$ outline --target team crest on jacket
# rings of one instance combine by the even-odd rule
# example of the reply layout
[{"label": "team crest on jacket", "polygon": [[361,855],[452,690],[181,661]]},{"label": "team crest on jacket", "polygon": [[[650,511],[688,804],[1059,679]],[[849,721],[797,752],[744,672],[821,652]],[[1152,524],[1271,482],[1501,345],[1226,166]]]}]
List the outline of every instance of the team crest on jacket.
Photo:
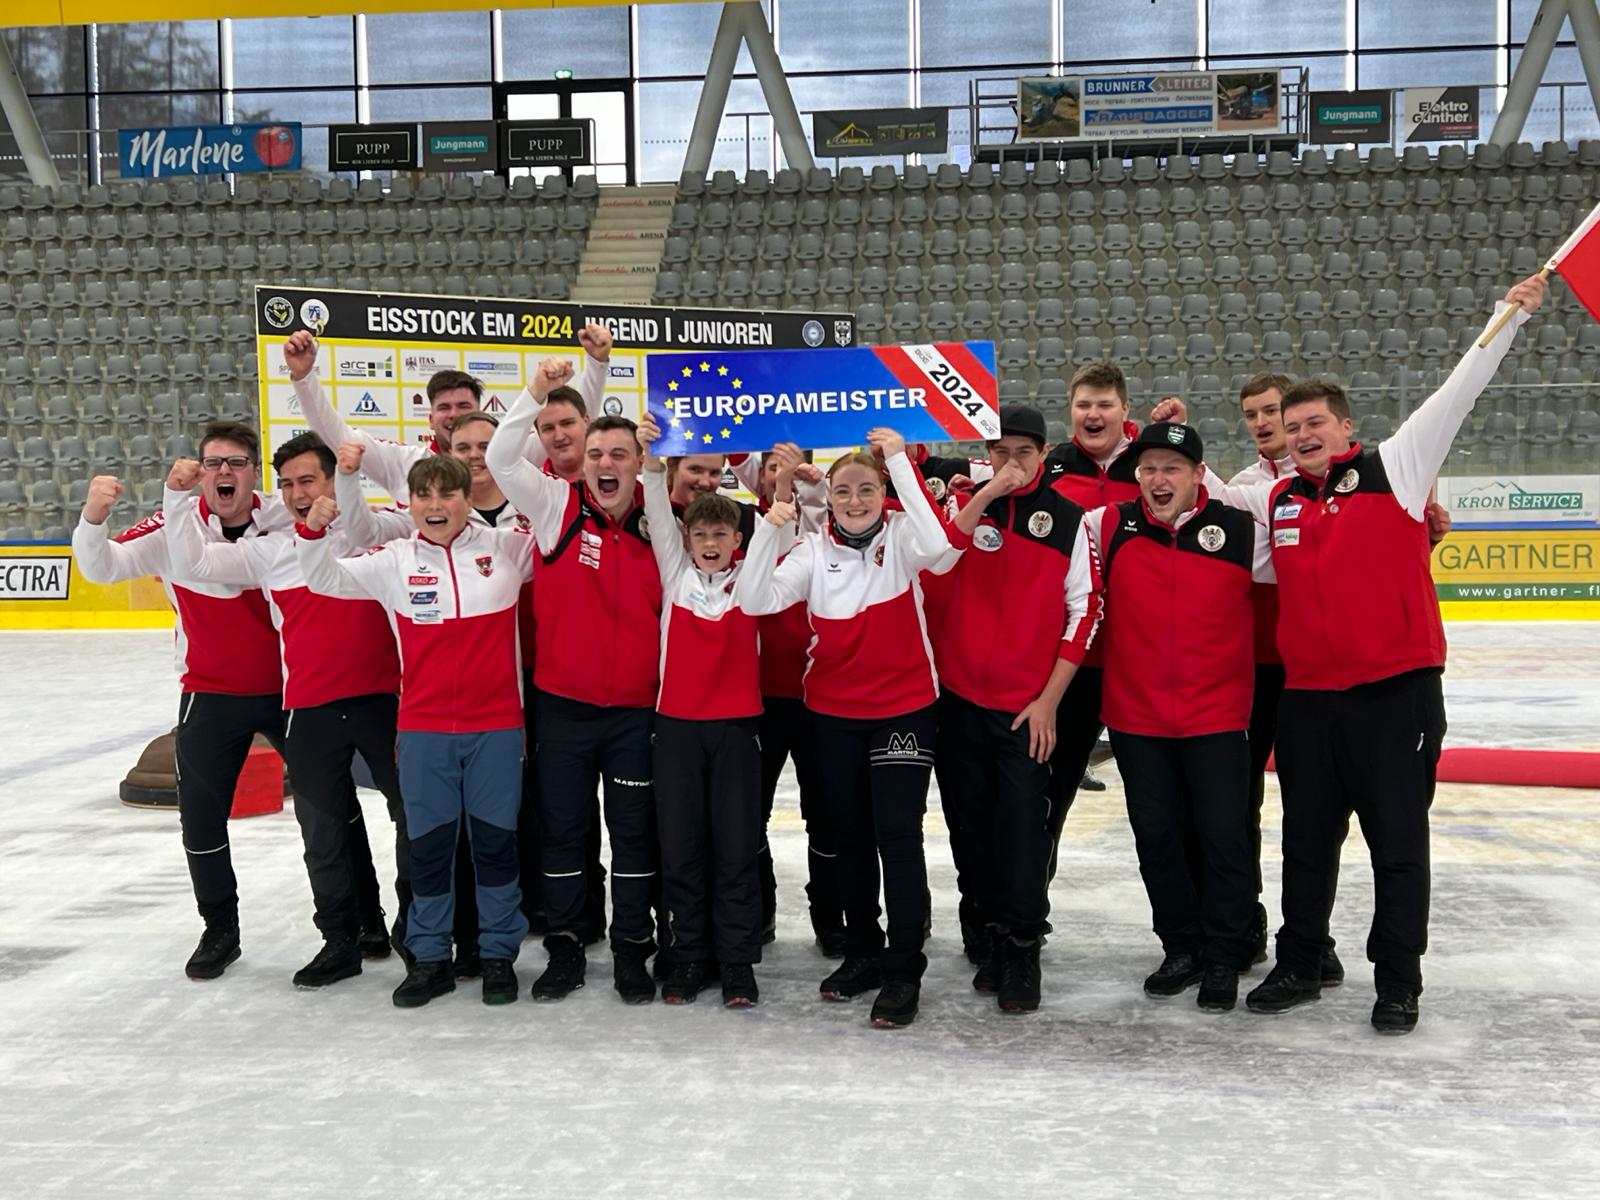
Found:
[{"label": "team crest on jacket", "polygon": [[880,567],[884,564],[885,547],[881,544],[875,549],[874,560],[876,566]]},{"label": "team crest on jacket", "polygon": [[1207,525],[1198,532],[1197,539],[1202,548],[1209,552],[1215,552],[1223,547],[1226,541],[1225,531],[1221,527],[1214,525]]},{"label": "team crest on jacket", "polygon": [[935,500],[941,500],[947,495],[947,486],[944,480],[937,477],[933,477],[926,480],[929,492]]},{"label": "team crest on jacket", "polygon": [[1334,491],[1339,494],[1346,494],[1352,492],[1359,485],[1359,473],[1354,469],[1348,469],[1334,487]]},{"label": "team crest on jacket", "polygon": [[1028,519],[1028,531],[1037,538],[1043,538],[1049,535],[1053,528],[1053,517],[1051,513],[1044,511],[1036,511]]},{"label": "team crest on jacket", "polygon": [[485,577],[490,577],[494,569],[494,562],[492,556],[482,556],[475,559],[475,564],[480,574]]},{"label": "team crest on jacket", "polygon": [[523,532],[529,532],[531,529],[531,522],[528,517],[518,512],[515,517],[515,522],[518,529]]},{"label": "team crest on jacket", "polygon": [[973,535],[973,544],[977,549],[988,552],[995,552],[1002,546],[1003,536],[999,529],[990,525],[979,525]]},{"label": "team crest on jacket", "polygon": [[637,530],[638,536],[647,543],[651,541],[648,517],[642,514],[638,518]]}]

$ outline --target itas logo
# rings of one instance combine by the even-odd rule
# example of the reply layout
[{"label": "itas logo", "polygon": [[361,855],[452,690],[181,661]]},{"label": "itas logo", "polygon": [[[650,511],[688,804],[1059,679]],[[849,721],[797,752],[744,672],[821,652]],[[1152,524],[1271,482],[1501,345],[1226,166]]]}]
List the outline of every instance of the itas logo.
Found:
[{"label": "itas logo", "polygon": [[407,353],[404,358],[404,367],[408,373],[433,372],[450,366],[436,355],[425,353]]},{"label": "itas logo", "polygon": [[384,415],[383,409],[370,392],[365,392],[352,410],[352,415],[361,416],[379,416]]}]

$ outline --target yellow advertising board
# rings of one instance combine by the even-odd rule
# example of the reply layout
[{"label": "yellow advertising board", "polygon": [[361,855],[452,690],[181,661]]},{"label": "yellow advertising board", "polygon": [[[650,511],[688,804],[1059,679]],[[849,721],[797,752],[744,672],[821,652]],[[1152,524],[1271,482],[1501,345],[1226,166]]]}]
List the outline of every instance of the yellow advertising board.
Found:
[{"label": "yellow advertising board", "polygon": [[70,545],[0,545],[0,630],[172,628],[173,616],[160,580],[149,577],[103,586],[85,581],[72,559]]},{"label": "yellow advertising board", "polygon": [[1600,620],[1600,528],[1577,526],[1566,528],[1538,528],[1456,529],[1433,551],[1432,570],[1444,615],[1449,619],[1549,620]]}]

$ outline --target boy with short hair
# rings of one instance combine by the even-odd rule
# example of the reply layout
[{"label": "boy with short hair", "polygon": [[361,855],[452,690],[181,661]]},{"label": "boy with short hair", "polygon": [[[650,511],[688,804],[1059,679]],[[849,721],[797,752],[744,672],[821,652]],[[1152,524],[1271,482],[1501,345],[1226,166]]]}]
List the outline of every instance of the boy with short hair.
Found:
[{"label": "boy with short hair", "polygon": [[762,708],[756,618],[741,608],[742,580],[777,565],[777,529],[762,521],[742,561],[734,561],[742,542],[739,505],[714,491],[696,496],[682,514],[686,540],[678,535],[663,459],[647,453],[661,432],[647,413],[637,434],[647,452],[643,465],[645,513],[655,533],[651,543],[663,586],[661,683],[656,706],[654,764],[663,889],[672,966],[662,990],[666,1003],[691,1003],[703,986],[711,950],[720,964],[724,1005],[749,1007],[759,1000],[752,965],[760,960],[763,924],[757,858],[763,839],[759,719]]},{"label": "boy with short hair", "polygon": [[363,558],[336,560],[324,534],[339,506],[320,496],[298,529],[297,554],[311,590],[348,599],[372,598],[386,605],[398,640],[402,666],[397,757],[411,847],[413,894],[406,941],[416,960],[392,998],[398,1007],[417,1007],[456,988],[450,960],[453,890],[452,870],[459,823],[465,819],[475,866],[484,1003],[510,1003],[518,996],[512,964],[529,927],[520,907],[515,838],[523,748],[523,719],[516,631],[518,597],[532,570],[532,542],[520,531],[486,528],[469,522],[470,473],[462,461],[438,454],[413,464],[406,479],[416,533]]}]

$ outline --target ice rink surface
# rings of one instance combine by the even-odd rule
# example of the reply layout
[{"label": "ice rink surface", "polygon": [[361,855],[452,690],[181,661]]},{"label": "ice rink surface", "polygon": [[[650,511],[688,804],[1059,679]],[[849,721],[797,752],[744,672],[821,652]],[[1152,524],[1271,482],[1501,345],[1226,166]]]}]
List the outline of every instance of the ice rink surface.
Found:
[{"label": "ice rink surface", "polygon": [[[1351,833],[1335,926],[1350,981],[1315,1004],[1279,1017],[1200,1014],[1192,993],[1167,1003],[1144,998],[1139,981],[1159,960],[1113,767],[1100,768],[1111,789],[1082,796],[1067,825],[1039,1013],[1007,1017],[971,989],[957,934],[952,870],[935,799],[927,827],[936,922],[919,1021],[907,1031],[870,1030],[866,1003],[825,1005],[815,987],[831,967],[813,948],[802,906],[803,837],[790,785],[772,822],[781,888],[779,938],[760,967],[761,1007],[725,1012],[712,991],[688,1008],[626,1008],[609,988],[609,955],[591,953],[590,987],[559,1005],[534,1005],[525,995],[544,953],[530,941],[519,964],[524,998],[508,1008],[483,1007],[474,984],[415,1012],[388,1003],[403,967],[394,959],[320,994],[294,990],[289,977],[317,948],[292,813],[234,822],[232,847],[241,882],[244,957],[217,983],[189,983],[181,970],[199,932],[173,815],[120,807],[115,787],[148,740],[171,726],[177,708],[168,634],[0,634],[6,677],[0,773],[0,1195],[11,1197],[536,1196],[896,1198],[1166,1195],[1595,1196],[1600,1167],[1600,792],[1443,786],[1434,810],[1434,921],[1420,1028],[1407,1039],[1381,1039],[1370,1030],[1371,976],[1362,951],[1372,888],[1358,832]],[[1451,625],[1450,745],[1600,746],[1600,630],[1593,625]],[[1276,915],[1278,803],[1270,775],[1265,858],[1268,909]],[[375,797],[366,807],[378,846],[384,811]]]}]

